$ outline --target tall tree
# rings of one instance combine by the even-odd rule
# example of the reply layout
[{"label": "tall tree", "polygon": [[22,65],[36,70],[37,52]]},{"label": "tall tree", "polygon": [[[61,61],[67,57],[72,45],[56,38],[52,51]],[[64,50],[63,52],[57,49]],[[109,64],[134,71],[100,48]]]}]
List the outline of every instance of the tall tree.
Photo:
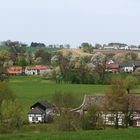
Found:
[{"label": "tall tree", "polygon": [[119,126],[119,121],[120,117],[119,119],[120,113],[119,115],[120,111],[122,111],[124,107],[124,100],[126,93],[124,86],[124,83],[122,79],[120,78],[113,80],[109,90],[105,93],[105,104],[104,106],[106,111],[111,113],[113,117],[115,117],[114,121],[115,125],[115,128],[118,128]]},{"label": "tall tree", "polygon": [[80,47],[84,52],[91,53],[93,52],[93,46],[90,44],[86,42],[85,42],[83,43],[82,43]]},{"label": "tall tree", "polygon": [[132,76],[127,76],[124,81],[125,88],[128,94],[130,94],[132,90],[136,88],[138,84],[138,79],[136,77]]}]

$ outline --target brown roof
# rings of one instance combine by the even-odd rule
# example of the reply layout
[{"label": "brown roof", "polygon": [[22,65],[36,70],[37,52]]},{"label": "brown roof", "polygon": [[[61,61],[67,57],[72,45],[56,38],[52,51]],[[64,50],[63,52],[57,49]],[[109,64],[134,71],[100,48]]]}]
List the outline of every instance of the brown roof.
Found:
[{"label": "brown roof", "polygon": [[119,65],[117,64],[108,64],[107,67],[111,69],[119,69]]},{"label": "brown roof", "polygon": [[[87,108],[94,104],[99,105],[103,105],[104,99],[105,101],[105,96],[96,96],[88,95],[87,97],[87,94],[84,98],[83,104],[79,107],[82,108],[80,109],[87,110]],[[140,111],[140,95],[129,95],[128,97],[132,105],[133,105],[134,111]]]}]

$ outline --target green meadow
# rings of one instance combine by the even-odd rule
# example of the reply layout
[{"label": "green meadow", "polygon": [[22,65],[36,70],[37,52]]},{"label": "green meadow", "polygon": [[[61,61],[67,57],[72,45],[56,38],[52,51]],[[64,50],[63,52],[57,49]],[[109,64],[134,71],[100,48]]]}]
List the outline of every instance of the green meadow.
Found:
[{"label": "green meadow", "polygon": [[47,132],[37,133],[39,132],[33,133],[24,133],[16,134],[0,135],[0,140],[140,140],[140,129],[138,128],[131,128],[127,129],[121,129],[117,130],[113,129],[101,130],[88,131],[70,132]]},{"label": "green meadow", "polygon": [[[55,81],[45,80],[44,81],[43,77],[37,76],[13,76],[15,77],[10,77],[9,81],[9,85],[17,97],[21,102],[23,106],[24,112],[25,117],[27,118],[27,114],[30,106],[34,103],[40,100],[45,99],[52,101],[53,94],[60,91],[63,92],[69,92],[75,94],[78,99],[80,100],[79,105],[83,102],[84,95],[98,95],[103,94],[107,90],[109,86],[107,85],[97,85],[67,84],[63,83],[59,84],[56,84]],[[25,125],[22,129],[17,132],[10,134],[0,134],[0,140],[140,140],[140,128],[119,129],[117,130],[109,128],[105,130],[84,131],[72,132],[54,132],[53,129],[54,126],[50,124],[45,125],[47,124],[36,125],[32,124],[34,125]],[[140,91],[140,85],[136,90],[135,92],[139,93]]]},{"label": "green meadow", "polygon": [[29,107],[34,103],[40,100],[46,99],[50,101],[52,101],[53,94],[57,92],[69,92],[75,94],[76,96],[79,100],[79,106],[82,102],[84,97],[84,95],[95,94],[101,94],[109,87],[105,85],[92,85],[74,84],[67,84],[63,83],[59,84],[56,84],[55,81],[45,80],[44,81],[43,77],[35,76],[13,76],[15,77],[10,77],[9,84],[9,85],[19,100],[23,103],[25,110],[26,111],[28,112]]},{"label": "green meadow", "polygon": [[[104,93],[108,88],[110,86],[106,85],[95,85],[77,84],[67,84],[63,83],[59,84],[56,84],[55,81],[45,80],[40,76],[12,76],[14,77],[10,77],[9,84],[9,85],[18,99],[20,100],[23,105],[24,109],[25,109],[25,113],[27,113],[30,106],[36,102],[40,100],[42,100],[46,99],[50,101],[52,101],[53,94],[57,92],[61,92],[72,93],[79,99],[79,106],[82,102],[85,94],[86,95],[97,95],[104,94]],[[135,91],[136,93],[140,93],[140,86],[138,86],[138,87]]]}]

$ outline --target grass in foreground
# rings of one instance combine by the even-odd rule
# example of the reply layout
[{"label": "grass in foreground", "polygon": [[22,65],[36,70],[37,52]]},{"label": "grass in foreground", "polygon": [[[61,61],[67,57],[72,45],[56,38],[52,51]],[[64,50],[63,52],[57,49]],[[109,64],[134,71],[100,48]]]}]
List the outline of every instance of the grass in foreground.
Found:
[{"label": "grass in foreground", "polygon": [[88,131],[70,132],[60,132],[48,133],[50,132],[42,133],[37,133],[39,132],[34,133],[16,134],[14,134],[0,135],[0,139],[3,140],[36,140],[140,140],[140,129],[138,128],[130,128],[128,129],[122,129],[116,130],[112,129],[104,130]]}]

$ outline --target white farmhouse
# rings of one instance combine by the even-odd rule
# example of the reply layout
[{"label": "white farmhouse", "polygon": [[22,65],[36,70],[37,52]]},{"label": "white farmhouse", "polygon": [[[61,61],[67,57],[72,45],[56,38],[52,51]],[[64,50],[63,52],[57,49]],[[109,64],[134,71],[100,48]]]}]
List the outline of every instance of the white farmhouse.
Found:
[{"label": "white farmhouse", "polygon": [[45,74],[48,70],[49,68],[47,66],[41,65],[38,65],[34,66],[27,66],[25,69],[25,75],[41,75]]}]

